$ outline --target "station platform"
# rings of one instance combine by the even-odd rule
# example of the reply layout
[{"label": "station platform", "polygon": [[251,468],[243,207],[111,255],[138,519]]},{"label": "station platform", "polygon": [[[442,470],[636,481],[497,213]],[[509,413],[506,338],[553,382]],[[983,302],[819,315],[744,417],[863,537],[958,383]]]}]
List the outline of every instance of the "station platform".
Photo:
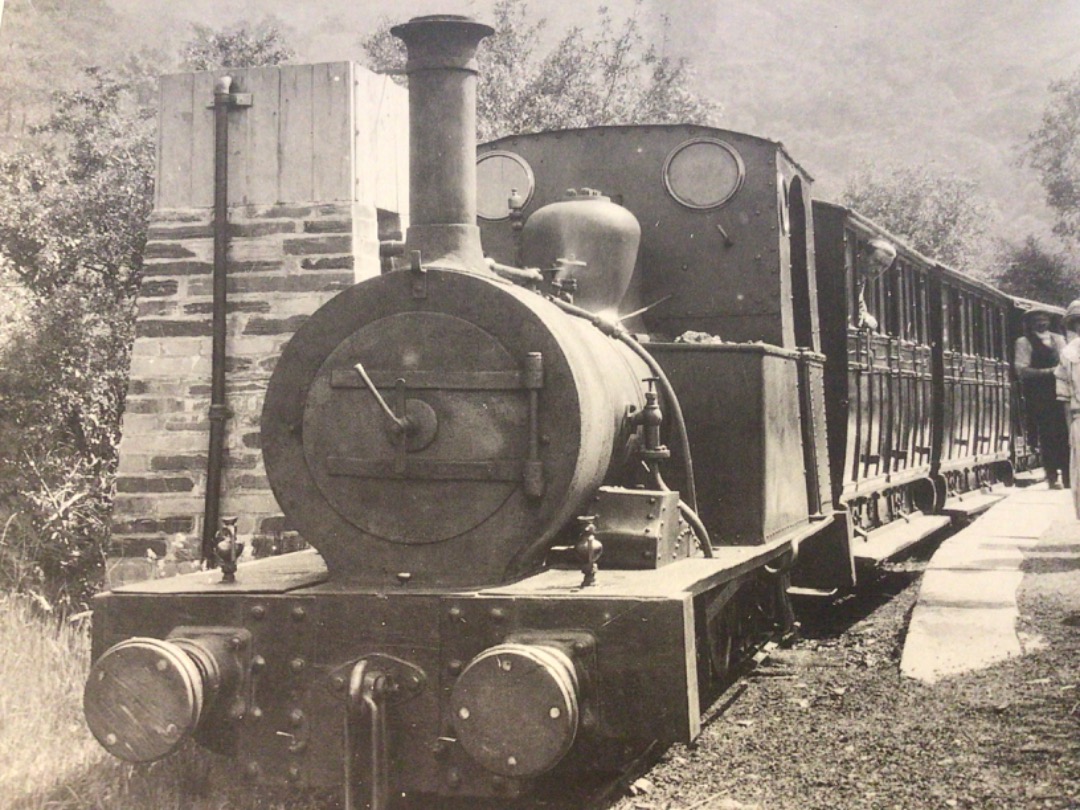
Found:
[{"label": "station platform", "polygon": [[[934,554],[924,574],[910,623],[901,660],[902,675],[930,683],[946,677],[980,669],[1025,652],[1041,642],[1019,633],[1017,596],[1025,574],[1025,560],[1050,555],[1080,560],[1080,523],[1075,518],[1070,490],[1049,490],[1044,482],[1032,486],[1007,490],[1007,495],[960,532],[945,540]],[[1076,571],[1076,587],[1080,590],[1080,570]]]}]

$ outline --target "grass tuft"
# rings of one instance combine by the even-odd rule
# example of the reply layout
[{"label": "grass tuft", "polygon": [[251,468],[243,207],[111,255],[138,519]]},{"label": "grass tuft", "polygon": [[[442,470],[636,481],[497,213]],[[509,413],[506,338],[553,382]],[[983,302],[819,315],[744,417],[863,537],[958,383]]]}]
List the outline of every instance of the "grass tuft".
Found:
[{"label": "grass tuft", "polygon": [[87,622],[57,624],[24,596],[0,593],[0,728],[0,808],[7,810],[171,810],[315,810],[335,805],[336,792],[331,795],[254,788],[239,778],[237,763],[189,744],[162,762],[134,766],[110,757],[96,742],[85,725],[82,710],[82,692],[90,663],[90,643]]},{"label": "grass tuft", "polygon": [[89,733],[82,718],[82,690],[89,662],[89,636],[83,624],[60,624],[43,618],[26,596],[0,594],[0,681],[4,686],[0,693],[0,806],[11,807],[18,800],[41,798],[70,775],[87,771],[100,763],[106,756]]}]

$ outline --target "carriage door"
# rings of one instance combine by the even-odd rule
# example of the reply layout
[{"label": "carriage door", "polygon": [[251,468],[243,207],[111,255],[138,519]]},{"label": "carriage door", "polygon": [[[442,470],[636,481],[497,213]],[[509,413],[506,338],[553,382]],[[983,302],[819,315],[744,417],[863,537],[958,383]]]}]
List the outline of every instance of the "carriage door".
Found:
[{"label": "carriage door", "polygon": [[787,226],[789,239],[794,339],[796,347],[807,352],[800,352],[798,367],[800,398],[800,415],[808,509],[811,514],[821,514],[824,505],[829,503],[832,498],[825,433],[824,392],[824,367],[819,357],[811,353],[820,351],[813,313],[812,283],[808,247],[808,224],[801,180],[795,176],[789,186],[782,180],[784,197],[780,204],[786,207],[787,215],[781,217],[781,223]]},{"label": "carriage door", "polygon": [[811,295],[811,283],[808,250],[806,209],[803,197],[802,183],[799,177],[793,178],[785,195],[787,198],[792,292],[793,322],[795,343],[797,347],[820,351],[815,334]]}]

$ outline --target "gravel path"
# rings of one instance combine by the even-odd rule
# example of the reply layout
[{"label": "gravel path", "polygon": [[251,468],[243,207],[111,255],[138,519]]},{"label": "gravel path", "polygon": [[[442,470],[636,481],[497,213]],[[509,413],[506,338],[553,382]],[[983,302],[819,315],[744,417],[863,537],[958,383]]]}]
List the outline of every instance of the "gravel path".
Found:
[{"label": "gravel path", "polygon": [[1020,593],[1021,633],[1029,654],[976,673],[946,679],[930,687],[899,676],[899,663],[905,627],[916,598],[923,561],[913,560],[886,570],[872,594],[849,598],[824,610],[801,609],[801,638],[788,649],[780,650],[746,682],[743,691],[721,697],[718,707],[730,701],[693,746],[672,748],[630,795],[615,805],[616,810],[809,810],[963,808],[1022,810],[1029,808],[1080,808],[1080,522],[1055,524],[1028,554]]}]

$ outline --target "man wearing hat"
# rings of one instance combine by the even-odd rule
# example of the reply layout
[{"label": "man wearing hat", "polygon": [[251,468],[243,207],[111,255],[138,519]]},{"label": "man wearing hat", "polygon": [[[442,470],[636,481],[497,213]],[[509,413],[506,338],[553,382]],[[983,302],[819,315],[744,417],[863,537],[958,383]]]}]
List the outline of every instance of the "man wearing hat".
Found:
[{"label": "man wearing hat", "polygon": [[1070,486],[1069,463],[1069,434],[1064,412],[1055,392],[1055,371],[1059,365],[1061,353],[1066,347],[1064,337],[1051,330],[1051,312],[1036,307],[1024,314],[1024,335],[1016,340],[1014,355],[1014,369],[1022,384],[1026,409],[1038,432],[1040,453],[1048,484],[1052,490]]},{"label": "man wearing hat", "polygon": [[1064,328],[1074,335],[1062,352],[1059,367],[1055,370],[1057,398],[1064,400],[1064,409],[1068,414],[1069,436],[1071,448],[1071,460],[1070,467],[1075,513],[1080,520],[1080,457],[1080,333],[1080,303],[1080,298],[1069,304],[1064,317]]}]

